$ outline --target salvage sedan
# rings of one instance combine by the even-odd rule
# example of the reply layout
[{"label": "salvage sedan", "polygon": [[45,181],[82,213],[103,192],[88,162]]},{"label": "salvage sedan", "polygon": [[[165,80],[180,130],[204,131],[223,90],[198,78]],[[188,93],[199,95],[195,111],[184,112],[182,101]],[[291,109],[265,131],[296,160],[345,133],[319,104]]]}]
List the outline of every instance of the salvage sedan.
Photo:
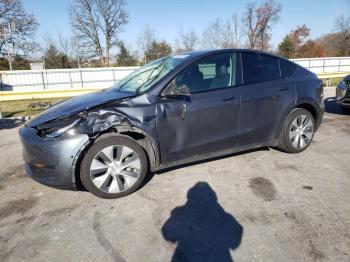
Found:
[{"label": "salvage sedan", "polygon": [[131,74],[109,89],[68,100],[55,105],[30,121],[20,130],[26,173],[35,180],[46,185],[58,188],[73,189],[82,184],[88,191],[102,198],[116,198],[130,194],[139,188],[148,173],[173,166],[260,147],[276,147],[285,152],[298,153],[306,149],[310,144],[317,129],[322,121],[324,110],[322,82],[311,72],[285,59],[257,51],[228,49],[228,50],[200,51],[166,57],[146,65]]},{"label": "salvage sedan", "polygon": [[336,89],[336,101],[342,108],[347,110],[350,109],[350,75],[348,75],[342,80],[341,80]]}]

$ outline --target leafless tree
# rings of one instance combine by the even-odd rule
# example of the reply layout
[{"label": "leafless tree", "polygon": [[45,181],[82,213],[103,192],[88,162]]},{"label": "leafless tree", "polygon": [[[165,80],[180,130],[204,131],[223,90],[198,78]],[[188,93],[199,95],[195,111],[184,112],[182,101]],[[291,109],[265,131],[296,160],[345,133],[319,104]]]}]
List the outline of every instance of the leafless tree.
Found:
[{"label": "leafless tree", "polygon": [[337,43],[338,49],[340,54],[345,56],[350,55],[350,17],[346,17],[343,15],[337,18],[335,22],[335,29],[338,36],[337,41],[338,39]]},{"label": "leafless tree", "polygon": [[106,64],[109,65],[110,55],[110,49],[118,43],[118,34],[123,31],[123,27],[128,21],[128,15],[126,9],[126,0],[96,0],[97,4],[98,12],[100,13],[103,23],[99,23],[99,26],[104,35],[105,39],[106,59]]},{"label": "leafless tree", "polygon": [[73,29],[76,34],[76,37],[80,39],[81,43],[85,50],[91,57],[98,56],[100,60],[100,64],[103,65],[104,63],[104,59],[103,50],[100,37],[98,24],[100,23],[100,15],[96,13],[95,2],[90,0],[75,0],[75,1],[70,8],[70,14],[71,22]]},{"label": "leafless tree", "polygon": [[231,18],[231,24],[229,21],[228,23],[230,26],[230,32],[232,47],[233,47],[237,48],[241,46],[241,42],[243,35],[242,28],[240,22],[239,16],[235,13]]},{"label": "leafless tree", "polygon": [[[144,60],[146,56],[145,55],[148,49],[149,51],[150,47],[151,49],[152,43],[156,41],[156,39],[154,31],[148,23],[142,30],[137,40],[137,43],[139,48],[142,52],[143,53],[142,55],[144,58]],[[144,61],[145,64],[148,61]]]},{"label": "leafless tree", "polygon": [[246,12],[243,20],[245,27],[245,32],[247,36],[248,42],[250,48],[255,49],[266,50],[269,46],[268,44],[271,37],[271,29],[273,25],[279,21],[279,15],[282,9],[281,4],[276,2],[273,0],[266,0],[258,6],[254,3],[248,3]]},{"label": "leafless tree", "polygon": [[0,55],[7,56],[10,51],[9,49],[15,49],[16,53],[22,52],[23,55],[27,55],[31,51],[36,50],[35,45],[32,40],[37,30],[38,24],[34,15],[27,13],[22,4],[21,0],[0,0]]},{"label": "leafless tree", "polygon": [[183,51],[193,51],[196,47],[197,49],[200,40],[199,36],[196,31],[192,29],[189,31],[185,32],[181,29],[179,34],[181,47],[179,48]]},{"label": "leafless tree", "polygon": [[154,31],[148,23],[141,31],[137,40],[138,47],[144,52],[149,49],[153,41],[155,41],[155,35]]},{"label": "leafless tree", "polygon": [[48,48],[49,46],[53,46],[60,52],[70,57],[73,56],[74,51],[75,47],[72,39],[68,37],[63,36],[61,32],[57,33],[57,35],[53,35],[47,32],[45,32],[42,37],[42,39],[44,43],[44,49]]},{"label": "leafless tree", "polygon": [[226,26],[223,20],[219,18],[214,21],[210,22],[203,32],[202,40],[202,44],[204,47],[215,48],[223,48],[227,47],[227,43],[230,41],[229,37],[226,32]]},{"label": "leafless tree", "polygon": [[[72,27],[76,33],[76,37],[80,38],[81,44],[85,49],[85,51],[91,52],[91,56],[98,56],[100,60],[101,65],[109,65],[111,48],[117,44],[118,40],[118,35],[123,29],[128,20],[128,15],[126,11],[126,0],[75,0],[70,7],[70,14]],[[104,37],[104,45],[102,42],[102,37]]]},{"label": "leafless tree", "polygon": [[236,48],[240,46],[240,42],[242,37],[241,28],[237,14],[234,14],[231,19],[223,20],[219,18],[214,21],[209,23],[209,24],[206,28],[203,33],[202,42],[203,47],[215,48]]}]

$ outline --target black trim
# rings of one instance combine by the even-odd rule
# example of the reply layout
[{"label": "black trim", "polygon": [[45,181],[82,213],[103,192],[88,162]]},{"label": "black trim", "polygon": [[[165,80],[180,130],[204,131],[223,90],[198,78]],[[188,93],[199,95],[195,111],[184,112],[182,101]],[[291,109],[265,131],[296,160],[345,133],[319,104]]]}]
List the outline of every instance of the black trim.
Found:
[{"label": "black trim", "polygon": [[228,89],[237,88],[243,85],[244,84],[240,84],[238,85],[237,85],[225,87],[209,89],[196,91],[191,93],[191,95],[193,94],[204,93],[213,91],[224,90]]}]

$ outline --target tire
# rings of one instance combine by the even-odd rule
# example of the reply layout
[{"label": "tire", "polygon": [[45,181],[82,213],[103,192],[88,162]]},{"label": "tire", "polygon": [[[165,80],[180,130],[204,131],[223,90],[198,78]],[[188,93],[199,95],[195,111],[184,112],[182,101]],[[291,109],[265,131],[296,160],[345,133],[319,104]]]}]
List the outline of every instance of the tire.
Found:
[{"label": "tire", "polygon": [[108,134],[100,137],[95,142],[89,149],[83,159],[81,165],[80,174],[81,182],[88,191],[98,197],[108,199],[123,197],[132,193],[140,187],[146,176],[148,169],[148,163],[146,153],[143,148],[130,138],[117,135],[118,134]]},{"label": "tire", "polygon": [[[295,108],[290,112],[285,121],[282,128],[280,135],[279,142],[277,147],[282,151],[289,153],[299,153],[305,150],[311,143],[314,135],[315,129],[315,120],[309,111],[301,108]],[[310,119],[307,122],[306,119]]]}]

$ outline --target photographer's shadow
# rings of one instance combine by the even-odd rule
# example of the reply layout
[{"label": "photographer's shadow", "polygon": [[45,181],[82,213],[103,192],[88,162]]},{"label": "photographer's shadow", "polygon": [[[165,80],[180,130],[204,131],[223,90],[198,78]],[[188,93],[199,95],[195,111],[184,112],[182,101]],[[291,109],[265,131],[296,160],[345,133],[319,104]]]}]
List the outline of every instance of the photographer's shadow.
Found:
[{"label": "photographer's shadow", "polygon": [[186,204],[172,210],[171,215],[162,228],[162,232],[163,236],[166,240],[177,244],[176,249],[171,261],[233,261],[229,251],[235,249],[240,245],[243,233],[243,228],[235,218],[224,210],[217,201],[217,196],[210,186],[205,182],[199,182],[188,191]]}]

